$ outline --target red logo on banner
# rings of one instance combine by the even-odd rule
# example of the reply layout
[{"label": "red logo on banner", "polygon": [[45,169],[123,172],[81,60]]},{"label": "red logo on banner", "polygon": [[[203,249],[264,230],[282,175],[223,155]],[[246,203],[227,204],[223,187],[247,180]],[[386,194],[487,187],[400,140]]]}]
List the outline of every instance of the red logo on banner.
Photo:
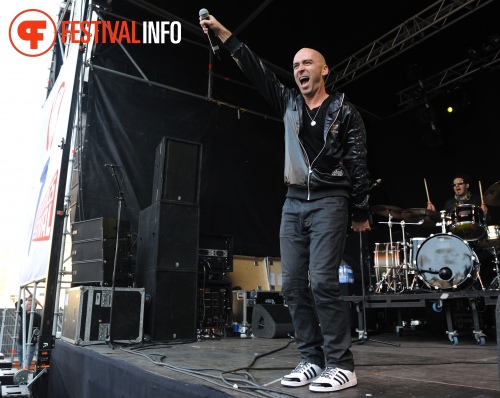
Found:
[{"label": "red logo on banner", "polygon": [[32,241],[44,241],[49,240],[53,221],[55,201],[56,200],[57,184],[58,171],[57,170],[51,182],[47,188],[46,194],[38,208],[32,237]]},{"label": "red logo on banner", "polygon": [[65,92],[65,82],[63,81],[57,93],[57,96],[53,102],[50,112],[47,130],[46,145],[46,150],[49,151],[52,146],[54,136],[56,129],[63,97]]},{"label": "red logo on banner", "polygon": [[57,34],[56,25],[53,20],[46,12],[35,9],[31,9],[20,12],[12,21],[9,30],[9,37],[12,45],[21,55],[32,57],[40,56],[48,52],[53,46],[56,40]]}]

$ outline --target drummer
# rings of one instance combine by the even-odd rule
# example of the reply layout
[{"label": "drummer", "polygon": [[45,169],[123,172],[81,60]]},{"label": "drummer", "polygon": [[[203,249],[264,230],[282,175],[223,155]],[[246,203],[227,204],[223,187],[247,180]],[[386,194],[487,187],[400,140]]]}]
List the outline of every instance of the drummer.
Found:
[{"label": "drummer", "polygon": [[[470,176],[464,173],[456,173],[453,179],[452,186],[455,194],[445,202],[444,209],[447,214],[451,214],[457,206],[465,204],[472,204],[481,207],[487,222],[488,219],[488,208],[481,200],[480,195],[472,194],[469,189],[471,180]],[[437,211],[432,202],[427,202],[427,210]]]}]

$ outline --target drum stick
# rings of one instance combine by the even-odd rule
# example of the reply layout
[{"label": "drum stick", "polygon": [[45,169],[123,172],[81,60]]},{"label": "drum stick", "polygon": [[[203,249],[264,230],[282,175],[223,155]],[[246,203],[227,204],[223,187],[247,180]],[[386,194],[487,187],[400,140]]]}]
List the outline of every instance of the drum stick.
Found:
[{"label": "drum stick", "polygon": [[481,181],[479,181],[479,187],[481,200],[481,204],[483,204],[484,203],[483,198],[482,188],[481,185]]},{"label": "drum stick", "polygon": [[427,185],[426,180],[424,177],[424,183],[427,196],[428,204],[430,201],[429,194]]}]

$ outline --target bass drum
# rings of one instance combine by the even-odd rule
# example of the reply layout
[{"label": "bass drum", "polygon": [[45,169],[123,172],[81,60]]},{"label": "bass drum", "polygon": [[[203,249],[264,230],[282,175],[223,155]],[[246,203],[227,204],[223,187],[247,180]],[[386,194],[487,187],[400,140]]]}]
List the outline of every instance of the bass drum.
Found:
[{"label": "bass drum", "polygon": [[467,242],[457,236],[447,233],[442,233],[431,236],[421,243],[417,253],[416,261],[419,275],[427,286],[437,289],[464,289],[471,286],[477,280],[477,271],[479,263],[476,255]]}]

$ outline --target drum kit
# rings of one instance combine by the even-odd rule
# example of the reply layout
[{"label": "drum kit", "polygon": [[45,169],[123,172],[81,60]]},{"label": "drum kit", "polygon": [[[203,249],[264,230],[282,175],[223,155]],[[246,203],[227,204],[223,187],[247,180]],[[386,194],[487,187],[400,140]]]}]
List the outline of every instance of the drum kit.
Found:
[{"label": "drum kit", "polygon": [[[469,204],[456,205],[452,212],[442,211],[438,212],[421,208],[402,209],[396,206],[380,205],[370,207],[372,212],[388,219],[379,223],[389,225],[389,243],[375,243],[374,254],[374,271],[376,284],[373,290],[377,293],[401,293],[424,289],[436,290],[461,290],[471,288],[479,283],[481,290],[500,288],[499,252],[500,248],[500,225],[486,225],[486,218],[480,206]],[[480,262],[477,254],[481,251],[491,252],[495,277],[488,286],[484,286],[480,273]],[[441,232],[425,237],[412,237],[407,241],[405,231],[407,225],[430,227],[441,227]],[[486,192],[483,198],[485,204],[491,206],[500,206],[500,181],[491,186]],[[393,242],[392,227],[396,224],[401,225],[402,241]]]}]

